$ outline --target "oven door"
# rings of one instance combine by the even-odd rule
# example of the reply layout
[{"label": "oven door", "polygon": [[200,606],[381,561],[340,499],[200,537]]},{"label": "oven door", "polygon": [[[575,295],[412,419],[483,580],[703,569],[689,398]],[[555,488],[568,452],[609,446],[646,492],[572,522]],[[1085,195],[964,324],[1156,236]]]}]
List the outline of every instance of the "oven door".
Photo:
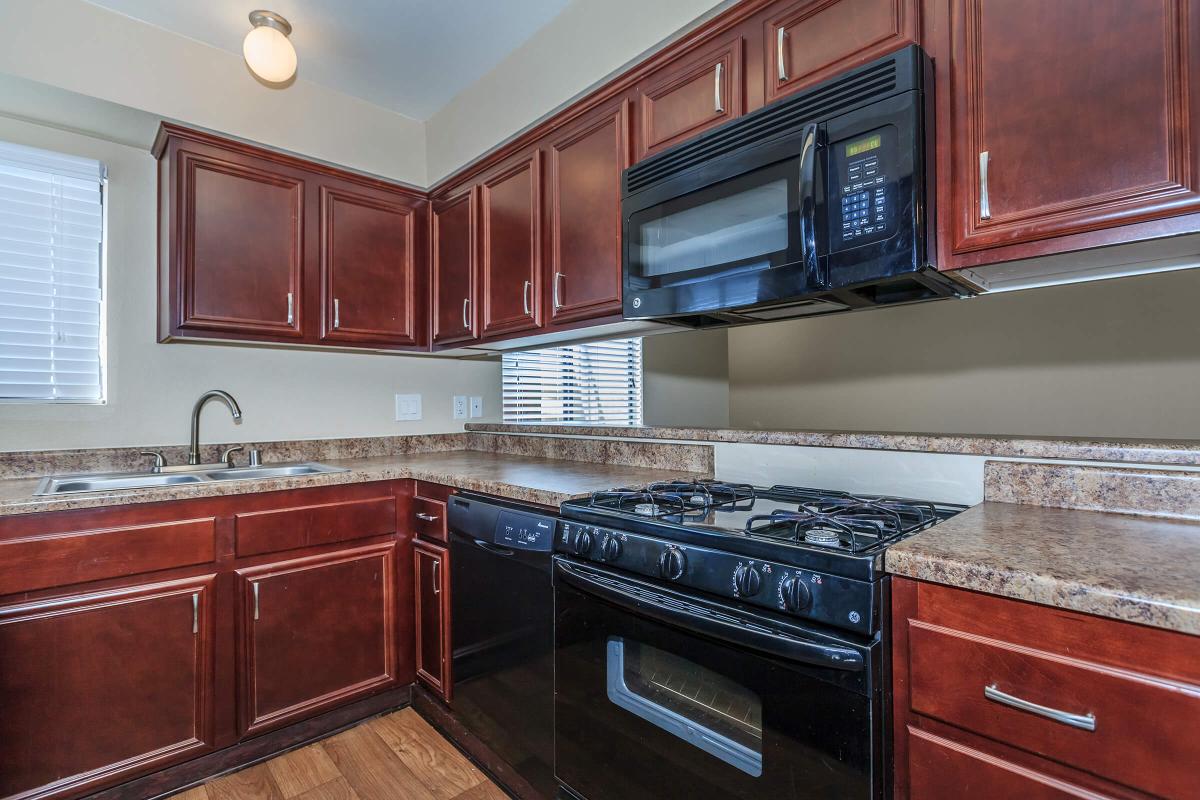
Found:
[{"label": "oven door", "polygon": [[857,644],[753,612],[723,605],[557,556],[555,566],[555,774],[566,795],[595,800],[705,799],[874,798],[882,796],[881,718],[871,676],[879,646]]},{"label": "oven door", "polygon": [[622,198],[624,309],[625,318],[661,318],[748,307],[803,296],[822,289],[827,282],[821,273],[819,253],[826,242],[823,221],[823,153],[818,125],[808,123],[793,134],[713,160],[703,165],[666,178]]}]

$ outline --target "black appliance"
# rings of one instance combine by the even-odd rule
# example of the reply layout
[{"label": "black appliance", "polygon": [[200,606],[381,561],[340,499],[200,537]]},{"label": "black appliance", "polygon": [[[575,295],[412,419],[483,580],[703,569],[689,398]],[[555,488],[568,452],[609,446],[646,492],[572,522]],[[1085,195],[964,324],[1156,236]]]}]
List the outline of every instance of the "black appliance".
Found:
[{"label": "black appliance", "polygon": [[623,260],[623,311],[626,319],[650,319],[692,327],[719,326],[826,313],[970,294],[969,289],[931,267],[933,209],[931,99],[925,89],[932,86],[930,61],[917,46],[910,46],[718,127],[628,168],[622,175]]},{"label": "black appliance", "polygon": [[888,545],[960,512],[965,506],[783,486],[768,489],[709,481],[694,483],[668,481],[634,489],[618,489],[563,503],[555,548],[555,768],[562,796],[601,800],[699,797],[805,799],[883,798],[888,790],[886,588],[881,556]]},{"label": "black appliance", "polygon": [[553,755],[553,593],[551,581],[551,552],[559,523],[555,517],[500,500],[462,493],[451,496],[448,502],[451,585],[452,714],[539,793],[548,798],[554,795]]}]

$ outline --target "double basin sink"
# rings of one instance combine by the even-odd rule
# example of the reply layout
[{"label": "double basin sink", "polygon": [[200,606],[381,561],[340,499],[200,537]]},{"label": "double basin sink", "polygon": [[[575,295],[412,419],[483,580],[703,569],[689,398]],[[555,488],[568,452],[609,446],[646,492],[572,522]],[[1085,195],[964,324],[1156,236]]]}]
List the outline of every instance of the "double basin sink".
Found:
[{"label": "double basin sink", "polygon": [[49,476],[44,478],[33,495],[37,496],[54,496],[79,493],[163,487],[231,481],[282,478],[337,473],[348,470],[315,462],[239,467],[198,467],[194,470],[129,473],[96,473]]}]

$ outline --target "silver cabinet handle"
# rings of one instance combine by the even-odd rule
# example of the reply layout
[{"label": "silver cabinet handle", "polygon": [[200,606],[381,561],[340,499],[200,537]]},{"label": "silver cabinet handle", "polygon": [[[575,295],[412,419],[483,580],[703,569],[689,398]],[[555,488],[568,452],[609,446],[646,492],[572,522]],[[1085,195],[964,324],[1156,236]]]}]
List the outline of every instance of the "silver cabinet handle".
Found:
[{"label": "silver cabinet handle", "polygon": [[721,83],[723,64],[721,61],[716,63],[714,77],[714,111],[718,113],[723,113],[724,109],[722,100]]},{"label": "silver cabinet handle", "polygon": [[980,220],[991,219],[989,196],[988,191],[988,168],[990,155],[988,151],[984,151],[979,154],[980,205]]},{"label": "silver cabinet handle", "polygon": [[468,332],[471,331],[471,325],[468,319],[468,312],[470,304],[470,298],[464,298],[462,309],[462,319],[464,327]]},{"label": "silver cabinet handle", "polygon": [[1085,715],[1076,714],[1040,705],[1004,692],[998,689],[996,685],[992,684],[984,688],[984,695],[986,699],[1008,706],[1041,716],[1066,725],[1088,731],[1094,731],[1096,726],[1095,714],[1089,713]]},{"label": "silver cabinet handle", "polygon": [[527,280],[524,283],[522,293],[524,315],[531,315],[530,300],[530,291],[532,287],[532,283]]},{"label": "silver cabinet handle", "polygon": [[563,305],[562,298],[560,281],[565,279],[565,274],[557,271],[554,276],[553,287],[553,304],[555,309],[561,309]]},{"label": "silver cabinet handle", "polygon": [[421,520],[428,522],[435,522],[440,518],[436,515],[432,515],[422,512],[416,513],[416,517]]},{"label": "silver cabinet handle", "polygon": [[432,568],[432,575],[433,593],[436,595],[440,595],[441,591],[440,581],[441,575],[441,560],[434,560]]},{"label": "silver cabinet handle", "polygon": [[253,590],[253,602],[254,600],[253,618],[255,621],[259,620],[259,584],[256,582],[252,584]]},{"label": "silver cabinet handle", "polygon": [[777,59],[778,81],[782,82],[788,79],[784,48],[786,32],[784,27],[780,26],[777,30]]},{"label": "silver cabinet handle", "polygon": [[199,595],[198,591],[192,594],[193,617],[192,615],[192,634],[198,634],[199,631],[198,626],[198,617]]},{"label": "silver cabinet handle", "polygon": [[290,325],[294,324],[295,315],[294,312],[294,298],[293,293],[289,292],[287,295],[287,324]]},{"label": "silver cabinet handle", "polygon": [[336,329],[340,326],[340,303],[338,298],[334,298],[333,303],[333,328]]}]

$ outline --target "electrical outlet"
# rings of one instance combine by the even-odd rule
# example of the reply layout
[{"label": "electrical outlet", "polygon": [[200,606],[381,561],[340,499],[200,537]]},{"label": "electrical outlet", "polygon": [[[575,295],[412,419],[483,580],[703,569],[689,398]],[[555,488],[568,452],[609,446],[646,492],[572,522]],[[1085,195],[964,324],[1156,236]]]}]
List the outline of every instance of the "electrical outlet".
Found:
[{"label": "electrical outlet", "polygon": [[483,416],[483,398],[480,396],[471,396],[469,399],[469,414],[470,418],[479,418]]},{"label": "electrical outlet", "polygon": [[395,394],[395,421],[413,421],[422,419],[421,394]]},{"label": "electrical outlet", "polygon": [[467,396],[453,396],[453,419],[464,419],[468,417],[468,400]]}]

